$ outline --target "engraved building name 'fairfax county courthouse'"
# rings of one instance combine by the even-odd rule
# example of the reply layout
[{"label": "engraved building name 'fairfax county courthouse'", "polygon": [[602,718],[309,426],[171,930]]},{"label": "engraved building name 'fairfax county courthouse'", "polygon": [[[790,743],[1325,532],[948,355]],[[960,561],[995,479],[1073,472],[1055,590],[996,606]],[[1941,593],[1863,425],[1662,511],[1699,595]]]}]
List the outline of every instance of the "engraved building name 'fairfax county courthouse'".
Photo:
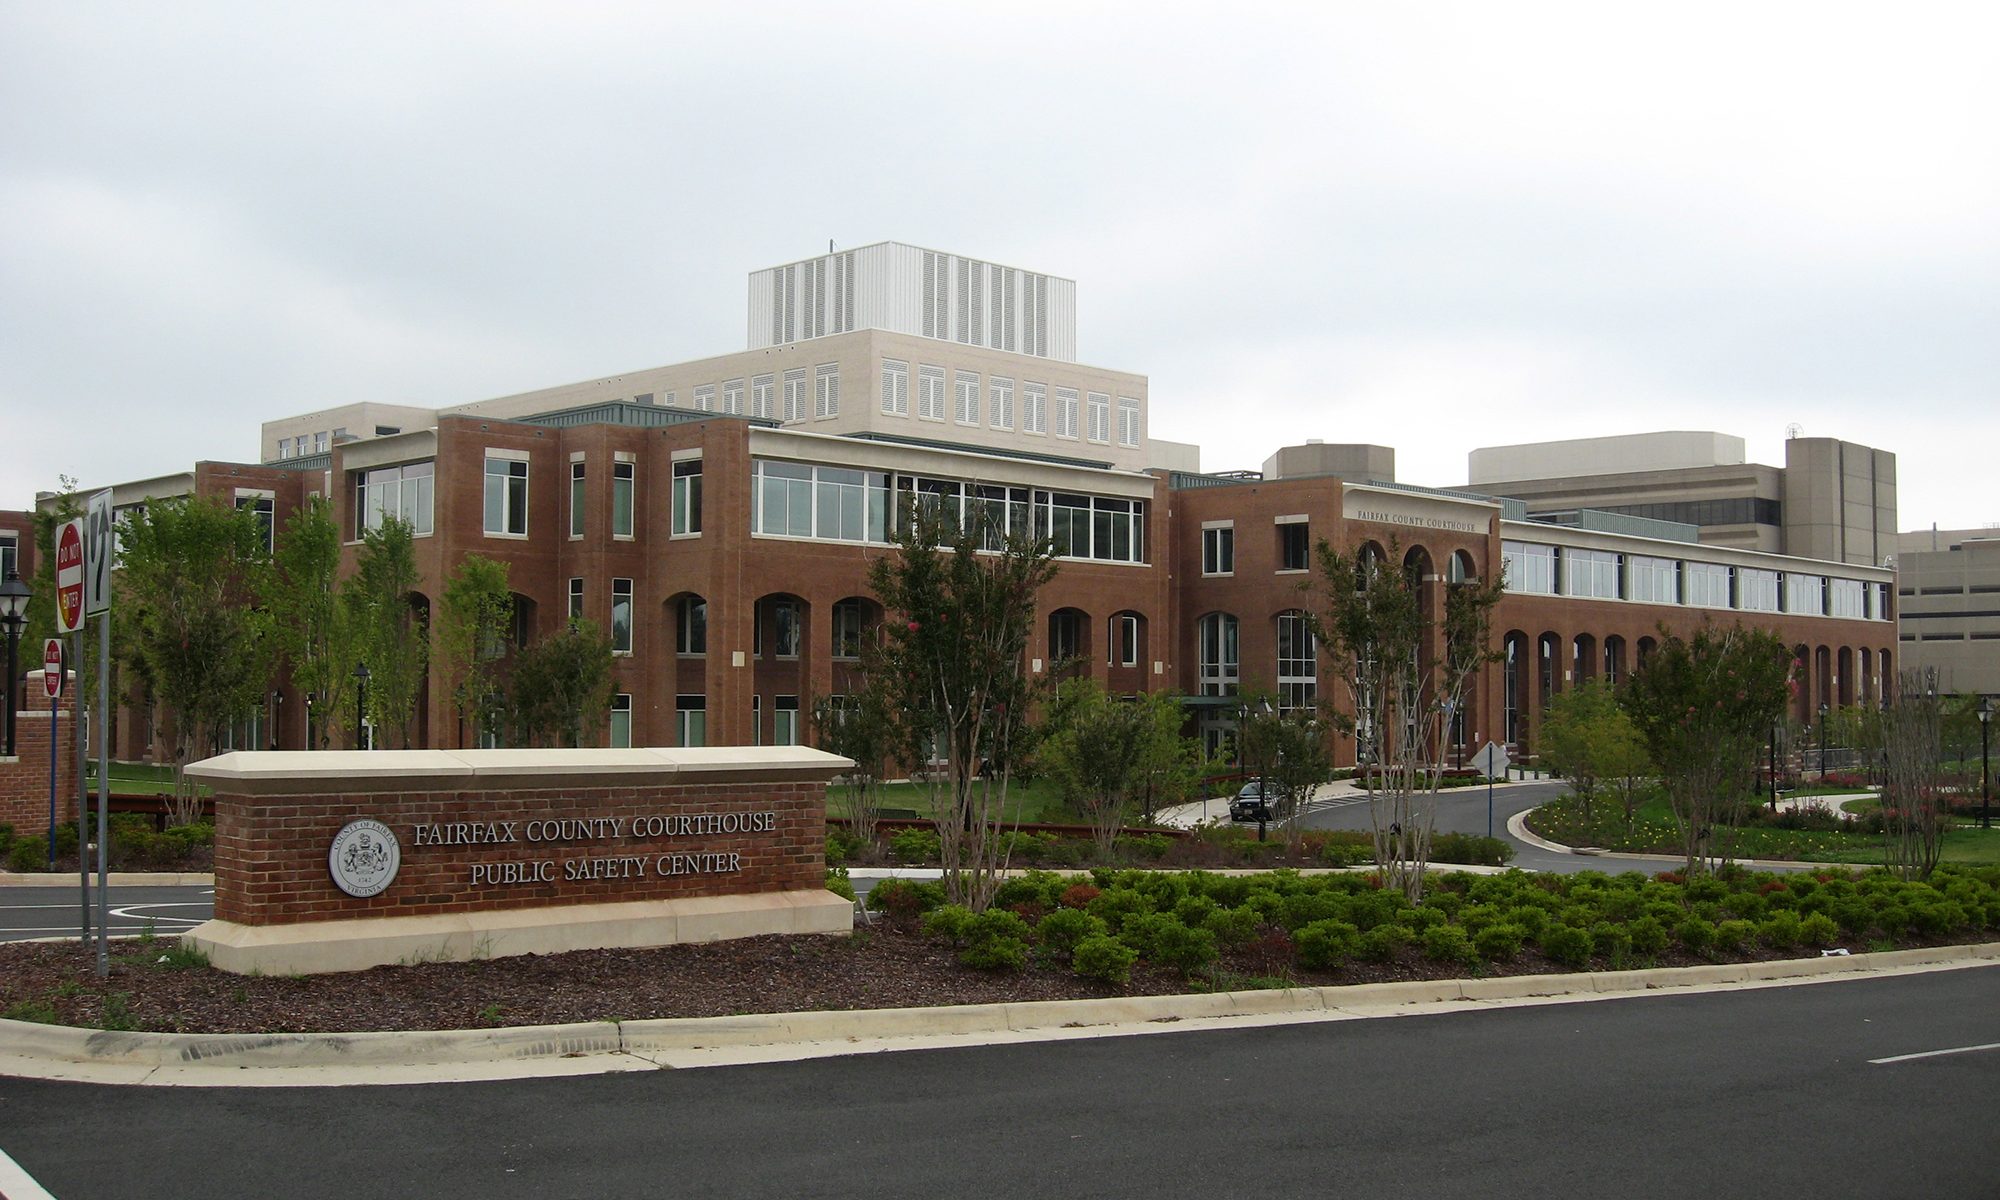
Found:
[{"label": "engraved building name 'fairfax county courthouse'", "polygon": [[852,904],[824,889],[825,788],[851,761],[807,747],[711,747],[677,749],[322,752],[236,752],[193,765],[188,772],[214,790],[217,817],[215,918],[187,935],[221,969],[272,973],[347,970],[406,961],[653,945],[775,933],[849,933]]}]

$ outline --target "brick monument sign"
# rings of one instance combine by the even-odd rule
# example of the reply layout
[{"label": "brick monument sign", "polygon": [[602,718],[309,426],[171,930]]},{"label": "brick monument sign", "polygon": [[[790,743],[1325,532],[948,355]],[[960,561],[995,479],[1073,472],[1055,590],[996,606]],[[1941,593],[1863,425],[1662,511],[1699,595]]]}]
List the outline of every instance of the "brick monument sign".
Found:
[{"label": "brick monument sign", "polygon": [[849,933],[851,904],[824,889],[825,789],[850,762],[806,747],[714,747],[690,749],[236,752],[191,765],[187,771],[216,794],[215,918],[185,935],[219,968],[239,972],[316,973],[397,963],[666,944],[778,933]]}]

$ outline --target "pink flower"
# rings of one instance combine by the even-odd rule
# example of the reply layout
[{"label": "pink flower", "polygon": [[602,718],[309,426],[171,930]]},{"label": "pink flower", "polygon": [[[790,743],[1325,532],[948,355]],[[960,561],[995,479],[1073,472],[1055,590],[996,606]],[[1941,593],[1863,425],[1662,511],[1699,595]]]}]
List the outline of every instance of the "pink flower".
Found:
[{"label": "pink flower", "polygon": [[907,623],[907,629],[913,632],[918,631],[920,627],[919,622],[912,620]]}]

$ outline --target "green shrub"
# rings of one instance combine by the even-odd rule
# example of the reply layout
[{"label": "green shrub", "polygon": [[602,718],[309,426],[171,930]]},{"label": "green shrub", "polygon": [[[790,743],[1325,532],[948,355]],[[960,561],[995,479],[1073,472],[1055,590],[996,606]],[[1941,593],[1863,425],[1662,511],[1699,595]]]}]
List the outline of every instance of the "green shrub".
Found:
[{"label": "green shrub", "polygon": [[826,833],[824,848],[825,863],[829,867],[834,867],[853,861],[858,857],[862,841],[844,827],[829,826]]},{"label": "green shrub", "polygon": [[1432,842],[1431,861],[1438,863],[1503,866],[1512,860],[1515,852],[1510,844],[1500,839],[1462,833],[1448,832],[1435,835]]},{"label": "green shrub", "polygon": [[1050,954],[1071,955],[1081,942],[1092,937],[1108,936],[1108,929],[1103,921],[1076,908],[1059,908],[1044,917],[1036,927],[1036,937]]},{"label": "green shrub", "polygon": [[1841,932],[1838,923],[1825,913],[1810,913],[1799,922],[1799,939],[1806,947],[1823,948],[1832,946],[1840,937]]},{"label": "green shrub", "polygon": [[1345,921],[1327,919],[1311,923],[1299,929],[1294,936],[1299,965],[1309,969],[1320,970],[1338,968],[1360,950],[1361,933],[1355,926]]},{"label": "green shrub", "polygon": [[38,834],[16,839],[7,853],[8,870],[19,873],[44,872],[47,868],[47,840],[45,835]]},{"label": "green shrub", "polygon": [[878,883],[867,893],[866,906],[871,911],[884,912],[894,917],[913,917],[945,904],[945,894],[942,883],[901,879],[889,879]]},{"label": "green shrub", "polygon": [[1633,941],[1629,925],[1608,921],[1599,921],[1589,927],[1588,933],[1596,954],[1604,959],[1615,968],[1621,968],[1629,962],[1633,951]]},{"label": "green shrub", "polygon": [[1398,914],[1397,921],[1419,935],[1424,934],[1433,929],[1451,924],[1450,919],[1444,912],[1427,905],[1422,907],[1403,910]]},{"label": "green shrub", "polygon": [[1521,927],[1529,939],[1538,939],[1550,922],[1550,916],[1546,910],[1539,907],[1523,905],[1512,908],[1507,913],[1505,922]]},{"label": "green shrub", "polygon": [[1349,909],[1348,901],[1342,895],[1321,890],[1297,893],[1283,898],[1280,921],[1287,929],[1295,932],[1310,924],[1327,920],[1346,919]]},{"label": "green shrub", "polygon": [[1127,919],[1150,912],[1150,906],[1145,896],[1131,887],[1113,886],[1102,891],[1087,903],[1086,911],[1104,921],[1114,935],[1118,933]]},{"label": "green shrub", "polygon": [[825,887],[829,891],[846,899],[851,903],[857,898],[846,867],[834,867],[827,870]]},{"label": "green shrub", "polygon": [[1174,906],[1173,911],[1176,917],[1191,928],[1204,926],[1208,917],[1219,910],[1217,903],[1204,895],[1189,895]]},{"label": "green shrub", "polygon": [[1472,940],[1461,926],[1449,924],[1437,924],[1425,930],[1421,936],[1421,943],[1426,957],[1434,961],[1467,966],[1475,965],[1480,960]]},{"label": "green shrub", "polygon": [[15,834],[14,827],[8,823],[0,822],[0,859],[4,859],[10,850],[13,843]]},{"label": "green shrub", "polygon": [[906,828],[898,831],[890,837],[890,853],[896,860],[906,863],[934,862],[939,858],[941,851],[940,837],[935,830],[924,828]]},{"label": "green shrub", "polygon": [[1719,927],[1712,921],[1696,916],[1690,916],[1675,926],[1674,935],[1684,948],[1694,954],[1707,955],[1715,948]]},{"label": "green shrub", "polygon": [[1756,922],[1738,918],[1725,920],[1716,925],[1714,945],[1718,951],[1729,953],[1739,952],[1754,941],[1757,935]]},{"label": "green shrub", "polygon": [[1058,898],[1058,903],[1061,907],[1081,910],[1087,908],[1090,902],[1100,894],[1100,889],[1090,884],[1074,883],[1065,888]]},{"label": "green shrub", "polygon": [[1410,931],[1398,924],[1391,923],[1378,925],[1361,933],[1358,956],[1371,961],[1382,962],[1393,961],[1410,942]]},{"label": "green shrub", "polygon": [[1156,952],[1148,956],[1154,962],[1180,970],[1184,974],[1192,974],[1216,960],[1218,953],[1216,934],[1204,928],[1191,928],[1177,920],[1168,925],[1163,926],[1155,940]]},{"label": "green shrub", "polygon": [[1530,935],[1528,930],[1522,926],[1510,923],[1500,923],[1486,926],[1473,935],[1473,946],[1481,958],[1493,961],[1505,961],[1515,958]]},{"label": "green shrub", "polygon": [[1018,915],[1005,909],[989,909],[972,919],[965,931],[965,946],[960,955],[960,961],[975,968],[987,970],[1018,970],[1026,964],[1031,932],[1026,922]]},{"label": "green shrub", "polygon": [[1214,933],[1221,944],[1231,946],[1245,945],[1255,938],[1260,924],[1260,916],[1253,907],[1244,906],[1231,908],[1217,908],[1203,920],[1202,926]]},{"label": "green shrub", "polygon": [[1163,834],[1118,836],[1114,841],[1114,851],[1126,861],[1142,862],[1159,860],[1165,855],[1173,843],[1173,839]]},{"label": "green shrub", "polygon": [[1632,950],[1637,954],[1647,958],[1654,958],[1666,949],[1671,939],[1666,925],[1657,916],[1647,915],[1629,923],[1628,928]]},{"label": "green shrub", "polygon": [[1081,977],[1121,986],[1128,982],[1131,968],[1138,958],[1138,953],[1115,938],[1103,935],[1094,935],[1084,939],[1077,945],[1072,957],[1072,972]]},{"label": "green shrub", "polygon": [[1759,933],[1765,942],[1777,949],[1791,949],[1799,944],[1802,934],[1800,919],[1796,913],[1787,909],[1775,912],[1765,918],[1759,925]]},{"label": "green shrub", "polygon": [[1569,925],[1554,925],[1546,929],[1537,941],[1541,951],[1552,960],[1571,967],[1582,967],[1588,964],[1594,949],[1593,939],[1589,931]]},{"label": "green shrub", "polygon": [[921,929],[926,936],[941,938],[961,945],[967,938],[976,919],[975,915],[966,907],[954,904],[947,904],[931,910],[922,918]]},{"label": "green shrub", "polygon": [[1048,871],[1034,870],[1003,881],[995,892],[995,906],[1009,908],[1023,904],[1038,905],[1045,909],[1058,907],[1069,884],[1064,877]]}]

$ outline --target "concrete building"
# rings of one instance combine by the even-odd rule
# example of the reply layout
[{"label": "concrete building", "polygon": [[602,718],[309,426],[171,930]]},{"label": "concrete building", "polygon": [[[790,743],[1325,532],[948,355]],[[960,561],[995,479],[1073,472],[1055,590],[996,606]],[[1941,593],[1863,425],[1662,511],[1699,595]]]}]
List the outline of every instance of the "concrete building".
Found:
[{"label": "concrete building", "polygon": [[1896,464],[1894,454],[1838,439],[1795,437],[1787,440],[1783,468],[1745,462],[1743,439],[1718,433],[1675,431],[1480,448],[1470,452],[1469,487],[1522,500],[1537,517],[1584,509],[1685,523],[1697,527],[1703,543],[1862,565],[1880,565],[1896,551]]},{"label": "concrete building", "polygon": [[2000,697],[2000,526],[1980,529],[1906,532],[1900,536],[1896,561],[1899,594],[1901,659],[1907,668],[1935,668],[1943,690]]}]

